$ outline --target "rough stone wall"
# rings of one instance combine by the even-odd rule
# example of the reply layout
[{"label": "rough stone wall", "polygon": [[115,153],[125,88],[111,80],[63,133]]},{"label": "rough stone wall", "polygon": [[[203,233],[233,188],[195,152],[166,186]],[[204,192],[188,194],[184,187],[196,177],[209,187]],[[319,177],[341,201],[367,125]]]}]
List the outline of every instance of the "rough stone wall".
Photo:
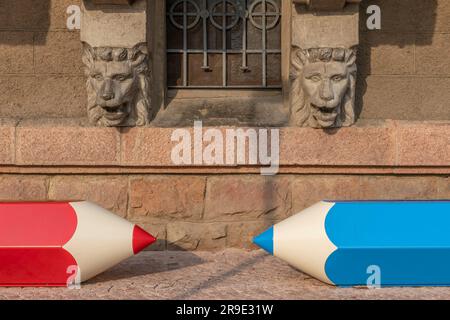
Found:
[{"label": "rough stone wall", "polygon": [[0,0],[0,117],[15,117],[22,118],[45,117],[86,117],[85,81],[82,69],[80,35],[78,31],[69,31],[66,27],[66,20],[68,16],[66,12],[68,5],[80,5],[80,0]]},{"label": "rough stone wall", "polygon": [[2,174],[0,178],[0,201],[22,200],[26,199],[30,201],[89,199],[130,220],[138,223],[158,237],[159,242],[150,248],[154,250],[217,250],[227,247],[254,248],[251,244],[251,238],[271,225],[323,199],[437,199],[450,198],[450,178],[441,176],[318,175],[283,175],[272,177],[265,177],[258,175],[128,175],[14,175]]}]

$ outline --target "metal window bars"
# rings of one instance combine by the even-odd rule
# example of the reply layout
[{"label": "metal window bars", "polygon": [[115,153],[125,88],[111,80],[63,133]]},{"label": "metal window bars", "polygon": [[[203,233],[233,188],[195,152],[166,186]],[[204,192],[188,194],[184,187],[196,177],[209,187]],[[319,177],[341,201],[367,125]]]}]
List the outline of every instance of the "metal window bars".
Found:
[{"label": "metal window bars", "polygon": [[[176,0],[168,9],[167,16],[170,23],[183,32],[183,44],[182,49],[167,49],[167,53],[175,53],[182,54],[182,85],[169,86],[173,88],[190,88],[195,87],[218,88],[281,88],[281,85],[267,85],[267,54],[281,54],[281,49],[267,49],[267,32],[277,26],[281,19],[281,7],[273,0],[202,0],[201,6],[194,0]],[[189,84],[188,79],[189,66],[188,65],[188,54],[203,54],[203,64],[201,68],[206,72],[211,70],[208,54],[222,54],[222,86],[193,86]],[[227,54],[242,54],[241,73],[249,72],[248,59],[248,54],[261,54],[262,80],[261,85],[229,85],[227,74]],[[227,32],[242,22],[242,50],[228,49],[227,42]],[[199,24],[202,19],[203,49],[194,49],[188,48],[188,32]],[[247,41],[248,39],[247,26],[248,21],[262,33],[261,49],[248,49]],[[222,48],[218,50],[208,48],[208,22],[222,32]],[[182,24],[176,20],[182,18]]]}]

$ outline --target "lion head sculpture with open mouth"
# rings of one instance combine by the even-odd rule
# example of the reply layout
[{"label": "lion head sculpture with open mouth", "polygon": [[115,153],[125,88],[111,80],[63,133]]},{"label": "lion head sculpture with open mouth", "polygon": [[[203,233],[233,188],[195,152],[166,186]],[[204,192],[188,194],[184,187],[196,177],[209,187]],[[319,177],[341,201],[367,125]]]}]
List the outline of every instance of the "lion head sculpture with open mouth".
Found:
[{"label": "lion head sculpture with open mouth", "polygon": [[132,48],[92,47],[88,43],[83,43],[84,48],[83,61],[86,66],[88,101],[88,113],[89,119],[94,125],[111,127],[120,126],[142,126],[148,124],[150,120],[150,105],[148,59],[148,54],[145,44],[140,44]]},{"label": "lion head sculpture with open mouth", "polygon": [[293,53],[292,64],[291,111],[291,124],[301,127],[328,128],[349,126],[355,123],[355,113],[354,109],[356,78],[356,48],[316,48],[305,50],[295,46]]}]

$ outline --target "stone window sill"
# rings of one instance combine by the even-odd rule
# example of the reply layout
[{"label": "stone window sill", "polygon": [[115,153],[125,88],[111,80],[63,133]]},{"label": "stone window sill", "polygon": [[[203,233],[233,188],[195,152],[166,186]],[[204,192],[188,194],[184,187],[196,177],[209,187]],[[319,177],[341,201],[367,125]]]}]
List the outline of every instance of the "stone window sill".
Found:
[{"label": "stone window sill", "polygon": [[192,126],[192,119],[201,120],[205,126],[232,126],[259,127],[263,126],[276,127],[280,127],[285,126],[288,121],[289,116],[287,111],[283,104],[283,96],[279,90],[202,90],[185,89],[181,90],[169,90],[166,105],[163,112],[159,112],[153,122],[153,126],[164,127],[185,127]]},{"label": "stone window sill", "polygon": [[[0,173],[260,173],[258,166],[175,166],[171,160],[171,150],[175,143],[170,141],[174,128],[149,127],[143,128],[101,128],[85,126],[82,121],[73,120],[29,121],[18,122],[13,120],[0,120]],[[358,126],[328,131],[290,127],[280,128],[280,173],[311,173],[424,174],[450,174],[450,122],[423,122],[393,121],[389,120],[369,123],[360,122]],[[219,127],[221,131],[228,127]]]}]

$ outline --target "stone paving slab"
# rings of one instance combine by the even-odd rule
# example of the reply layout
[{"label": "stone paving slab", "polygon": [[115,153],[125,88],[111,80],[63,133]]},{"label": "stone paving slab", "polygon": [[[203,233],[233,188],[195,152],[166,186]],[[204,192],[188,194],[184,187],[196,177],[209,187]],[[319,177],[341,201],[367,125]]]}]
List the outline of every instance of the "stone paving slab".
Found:
[{"label": "stone paving slab", "polygon": [[268,299],[450,299],[450,288],[398,288],[378,289],[356,288],[337,288],[322,283],[297,271],[278,259],[270,256],[262,251],[247,251],[235,249],[229,249],[221,252],[144,252],[126,261],[82,285],[80,290],[63,288],[0,288],[0,299],[225,299],[229,300]]}]

